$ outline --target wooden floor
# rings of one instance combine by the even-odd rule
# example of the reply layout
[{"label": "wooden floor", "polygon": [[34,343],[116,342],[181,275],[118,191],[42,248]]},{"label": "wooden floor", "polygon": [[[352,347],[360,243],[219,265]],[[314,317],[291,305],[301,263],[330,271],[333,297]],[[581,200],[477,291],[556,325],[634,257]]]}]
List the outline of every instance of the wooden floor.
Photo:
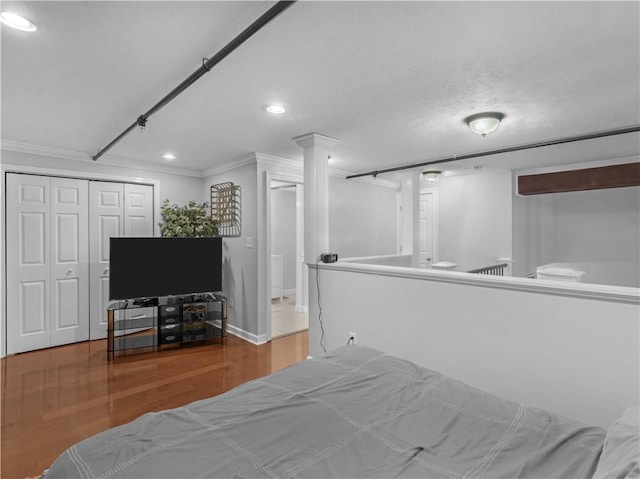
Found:
[{"label": "wooden floor", "polygon": [[86,342],[16,355],[1,360],[1,396],[2,400],[1,423],[0,478],[20,478],[38,476],[68,447],[86,437],[111,427],[130,421],[144,413],[181,406],[190,402],[219,394],[249,380],[266,375],[306,358],[308,354],[308,334],[303,332],[276,339],[264,345],[257,346],[230,335],[225,346],[214,344],[185,347],[116,357],[115,361],[107,362],[106,340]]}]

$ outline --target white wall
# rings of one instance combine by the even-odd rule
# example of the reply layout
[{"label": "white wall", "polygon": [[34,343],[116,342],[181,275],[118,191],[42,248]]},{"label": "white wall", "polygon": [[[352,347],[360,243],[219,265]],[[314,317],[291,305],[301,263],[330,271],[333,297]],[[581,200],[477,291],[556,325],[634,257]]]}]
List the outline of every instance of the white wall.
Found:
[{"label": "white wall", "polygon": [[224,263],[223,280],[224,292],[228,299],[228,327],[230,332],[255,343],[260,344],[270,340],[270,290],[269,285],[271,236],[270,232],[271,210],[271,178],[283,181],[302,181],[302,163],[253,152],[246,157],[216,168],[208,173],[204,180],[203,197],[208,198],[211,185],[224,182],[231,182],[241,187],[242,216],[241,237],[224,238],[223,243]]},{"label": "white wall", "polygon": [[[349,331],[357,332],[359,344],[370,346],[462,380],[474,386],[516,401],[558,412],[575,419],[604,426],[620,415],[626,407],[640,403],[640,321],[640,298],[637,290],[626,288],[620,296],[609,293],[616,288],[590,285],[574,285],[575,291],[558,290],[553,282],[503,277],[483,278],[479,275],[404,268],[337,263],[333,265],[320,265],[319,284],[326,349],[331,350],[346,344]],[[309,332],[310,356],[322,354],[316,287],[310,289]]]},{"label": "white wall", "polygon": [[[244,337],[257,343],[259,334],[258,321],[258,306],[257,301],[259,284],[258,279],[258,225],[257,166],[255,162],[219,173],[204,177],[203,197],[209,199],[211,186],[218,183],[231,182],[241,187],[241,237],[227,237],[223,239],[223,291],[228,301],[228,329],[243,334],[248,333]],[[248,237],[253,246],[248,248],[247,244]]]},{"label": "white wall", "polygon": [[434,183],[424,183],[425,186],[437,188],[439,193],[438,254],[438,261],[451,261],[459,264],[457,272],[496,264],[499,257],[511,257],[512,251],[512,183],[511,172],[506,170],[497,170],[492,172],[460,176],[443,177]]},{"label": "white wall", "polygon": [[582,279],[583,282],[625,286],[640,287],[640,187],[620,188],[553,194],[554,232],[554,262],[573,263],[583,268],[586,273]]},{"label": "white wall", "polygon": [[349,257],[372,256],[397,253],[399,245],[397,245],[397,226],[396,189],[385,186],[380,186],[370,183],[334,177],[330,177],[328,190],[329,198],[329,244],[331,252],[338,253],[338,257]]},{"label": "white wall", "polygon": [[272,189],[271,194],[271,254],[283,255],[283,290],[294,290],[296,286],[296,192],[295,188],[289,188],[285,189]]}]

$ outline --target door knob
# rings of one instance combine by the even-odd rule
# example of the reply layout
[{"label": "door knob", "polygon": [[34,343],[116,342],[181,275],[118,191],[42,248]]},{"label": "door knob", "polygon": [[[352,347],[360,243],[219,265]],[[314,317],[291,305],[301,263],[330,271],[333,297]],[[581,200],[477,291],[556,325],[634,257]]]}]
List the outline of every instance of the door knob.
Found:
[{"label": "door knob", "polygon": [[110,269],[106,268],[103,273],[103,275],[107,275],[109,271],[109,270]]},{"label": "door knob", "polygon": [[73,273],[73,269],[71,268],[69,269],[68,269],[66,274],[68,275],[72,273]]}]

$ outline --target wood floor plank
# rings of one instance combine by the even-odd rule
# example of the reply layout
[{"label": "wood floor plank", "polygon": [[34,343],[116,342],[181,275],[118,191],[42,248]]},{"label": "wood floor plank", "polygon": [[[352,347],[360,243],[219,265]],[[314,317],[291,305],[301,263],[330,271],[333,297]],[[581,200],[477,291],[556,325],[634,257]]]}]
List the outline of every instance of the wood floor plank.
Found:
[{"label": "wood floor plank", "polygon": [[0,478],[21,478],[38,476],[68,447],[93,434],[130,421],[143,414],[185,405],[193,401],[217,395],[247,381],[269,374],[306,358],[308,354],[308,335],[306,331],[273,340],[265,345],[257,346],[230,335],[226,345],[201,345],[117,356],[115,361],[107,361],[106,340],[91,341],[20,354],[2,359],[0,368],[1,400]]}]

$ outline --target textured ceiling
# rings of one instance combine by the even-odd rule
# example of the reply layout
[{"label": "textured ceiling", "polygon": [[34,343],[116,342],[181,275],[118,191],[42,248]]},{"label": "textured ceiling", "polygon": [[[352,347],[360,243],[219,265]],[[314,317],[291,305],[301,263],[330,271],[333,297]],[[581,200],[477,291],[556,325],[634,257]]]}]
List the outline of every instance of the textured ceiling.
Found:
[{"label": "textured ceiling", "polygon": [[[301,1],[289,8],[149,120],[147,130],[131,132],[99,161],[117,158],[145,165],[171,166],[199,171],[257,152],[293,159],[301,158],[301,150],[290,138],[314,131],[338,139],[332,166],[346,171],[360,172],[640,124],[640,2],[383,2]],[[28,2],[3,1],[2,9],[23,13],[40,27],[33,35],[1,27],[2,140],[76,151],[90,158],[200,66],[203,58],[212,56],[275,2],[168,1]],[[639,137],[636,133],[602,140],[595,140],[486,159],[472,163],[527,168],[552,164],[589,161],[638,155]],[[484,110],[504,112],[505,118],[498,130],[484,139],[470,132],[462,118]],[[289,109],[279,117],[265,113],[264,104],[279,101]],[[160,157],[169,150],[179,157],[170,164]]]}]

